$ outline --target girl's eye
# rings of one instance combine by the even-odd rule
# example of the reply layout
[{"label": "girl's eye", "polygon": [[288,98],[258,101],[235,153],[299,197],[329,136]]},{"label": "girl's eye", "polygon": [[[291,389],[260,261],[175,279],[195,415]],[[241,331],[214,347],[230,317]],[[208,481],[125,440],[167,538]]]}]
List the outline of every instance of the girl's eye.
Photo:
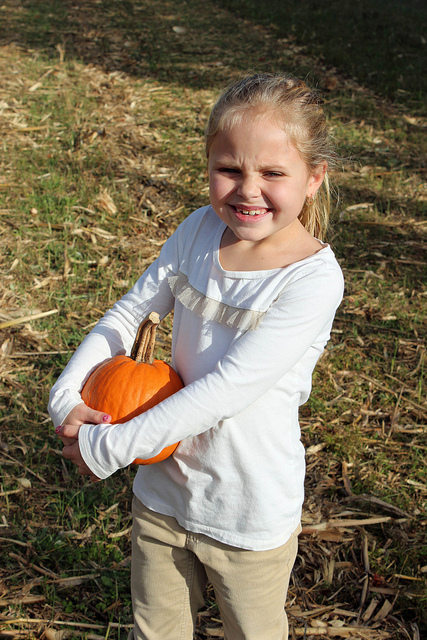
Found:
[{"label": "girl's eye", "polygon": [[274,177],[272,178],[278,177],[282,177],[280,176],[284,175],[278,172],[267,172],[267,177]]}]

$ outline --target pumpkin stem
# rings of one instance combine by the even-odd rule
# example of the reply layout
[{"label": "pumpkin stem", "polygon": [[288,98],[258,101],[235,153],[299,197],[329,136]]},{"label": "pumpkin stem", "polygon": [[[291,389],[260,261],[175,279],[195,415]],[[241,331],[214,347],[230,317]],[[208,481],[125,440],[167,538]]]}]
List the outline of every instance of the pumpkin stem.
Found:
[{"label": "pumpkin stem", "polygon": [[155,312],[151,312],[148,317],[143,320],[138,329],[137,334],[132,349],[130,357],[138,363],[142,362],[152,364],[153,362],[153,354],[157,328],[160,322],[160,316]]}]

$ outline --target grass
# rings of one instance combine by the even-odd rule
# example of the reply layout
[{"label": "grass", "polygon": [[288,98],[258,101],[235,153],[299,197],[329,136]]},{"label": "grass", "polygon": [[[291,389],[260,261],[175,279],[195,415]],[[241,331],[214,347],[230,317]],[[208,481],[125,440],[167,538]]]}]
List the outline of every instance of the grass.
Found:
[{"label": "grass", "polygon": [[[307,449],[307,483],[300,551],[289,593],[290,627],[302,634],[306,623],[346,628],[357,622],[366,638],[407,638],[425,630],[427,548],[425,534],[427,500],[425,406],[425,135],[424,102],[416,88],[387,90],[379,61],[370,58],[371,79],[311,53],[312,39],[285,26],[257,23],[223,9],[219,3],[124,1],[71,3],[4,0],[1,9],[2,26],[0,112],[1,143],[0,176],[0,323],[55,310],[54,314],[0,329],[0,567],[0,637],[59,638],[54,631],[67,630],[73,638],[125,638],[132,619],[129,590],[131,469],[124,470],[97,486],[87,485],[63,459],[46,411],[48,390],[88,330],[156,256],[164,240],[191,210],[208,202],[202,133],[212,101],[227,81],[248,70],[292,70],[308,76],[325,91],[327,113],[344,162],[334,176],[339,198],[329,236],[346,277],[346,297],[338,312],[330,344],[315,373],[312,399],[301,410],[302,438]],[[212,590],[208,590],[196,638],[220,637],[221,628]],[[160,330],[158,356],[168,359],[172,320],[167,319]],[[310,13],[310,29],[322,32],[325,20],[320,11]]]},{"label": "grass", "polygon": [[290,41],[296,41],[310,55],[319,56],[328,68],[335,68],[393,100],[407,104],[412,110],[421,108],[423,112],[427,88],[424,71],[426,57],[426,43],[427,10],[419,0],[408,0],[404,3],[394,0],[360,0],[356,3],[345,0],[334,0],[314,3],[309,0],[302,0],[296,3],[291,0],[271,0],[267,3],[250,0],[215,0],[222,6],[274,28],[281,44],[285,45]]}]

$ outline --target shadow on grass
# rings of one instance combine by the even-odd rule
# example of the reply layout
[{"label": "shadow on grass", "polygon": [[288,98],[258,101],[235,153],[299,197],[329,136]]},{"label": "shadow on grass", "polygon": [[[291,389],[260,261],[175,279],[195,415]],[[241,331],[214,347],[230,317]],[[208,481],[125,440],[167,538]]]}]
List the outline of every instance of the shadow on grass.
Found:
[{"label": "shadow on grass", "polygon": [[427,93],[427,84],[424,71],[426,64],[427,5],[420,0],[359,0],[355,2],[348,0],[330,0],[326,2],[314,2],[310,0],[271,0],[265,3],[252,0],[214,0],[219,4],[236,13],[266,24],[274,25],[280,37],[292,34],[298,43],[305,45],[309,53],[322,59],[325,64],[334,65],[343,72],[388,97],[403,102],[420,101],[420,106]]},{"label": "shadow on grass", "polygon": [[[171,5],[157,0],[113,0],[84,0],[78,3],[68,0],[7,0],[2,12],[3,34],[0,30],[0,43],[14,43],[27,48],[38,50],[58,59],[60,49],[64,51],[66,58],[75,58],[85,63],[99,66],[107,72],[120,71],[130,75],[155,77],[158,81],[182,84],[195,89],[210,88],[223,85],[232,77],[257,63],[257,58],[268,56],[268,48],[261,31],[257,40],[246,41],[242,32],[237,38],[239,20],[212,4],[201,7],[195,0],[187,2],[176,0]],[[270,66],[271,60],[264,66]]]}]

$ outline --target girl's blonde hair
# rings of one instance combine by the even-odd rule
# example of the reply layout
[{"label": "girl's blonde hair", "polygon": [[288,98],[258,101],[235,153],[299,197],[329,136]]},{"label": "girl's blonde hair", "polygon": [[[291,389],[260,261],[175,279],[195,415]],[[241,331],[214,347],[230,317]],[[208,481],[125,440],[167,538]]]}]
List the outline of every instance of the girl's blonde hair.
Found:
[{"label": "girl's blonde hair", "polygon": [[[239,121],[249,108],[261,117],[274,117],[282,125],[290,140],[300,154],[311,174],[325,162],[331,167],[335,162],[334,146],[328,132],[325,115],[322,107],[323,101],[316,91],[312,90],[301,80],[287,74],[256,74],[243,78],[226,89],[215,104],[210,115],[205,133],[205,149],[208,158],[211,145],[218,131],[229,129]],[[321,187],[317,192],[313,201],[306,200],[299,217],[300,221],[309,232],[318,239],[323,239],[328,226],[331,199],[329,179],[327,172]]]}]

